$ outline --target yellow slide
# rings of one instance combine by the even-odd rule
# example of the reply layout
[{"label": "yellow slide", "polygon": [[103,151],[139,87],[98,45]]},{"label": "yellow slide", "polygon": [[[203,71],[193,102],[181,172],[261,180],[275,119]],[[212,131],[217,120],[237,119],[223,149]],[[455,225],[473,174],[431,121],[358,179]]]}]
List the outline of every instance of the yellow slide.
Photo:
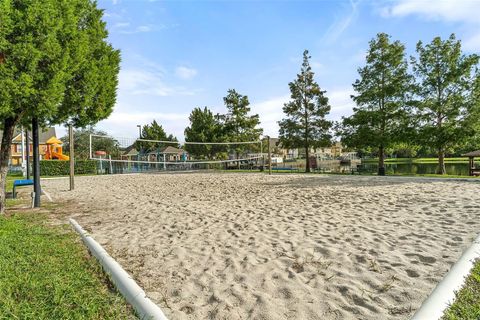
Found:
[{"label": "yellow slide", "polygon": [[52,158],[56,158],[60,160],[69,160],[69,156],[63,155],[65,154],[60,154],[56,152],[52,152]]}]

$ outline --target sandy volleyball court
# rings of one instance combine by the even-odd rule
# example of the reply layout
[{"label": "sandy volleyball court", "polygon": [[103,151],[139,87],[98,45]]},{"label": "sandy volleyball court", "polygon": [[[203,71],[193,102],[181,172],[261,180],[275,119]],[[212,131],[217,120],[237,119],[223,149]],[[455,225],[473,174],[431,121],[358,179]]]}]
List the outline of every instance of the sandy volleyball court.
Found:
[{"label": "sandy volleyball court", "polygon": [[153,300],[159,304],[170,319],[408,319],[480,231],[480,183],[472,182],[385,177],[275,175],[249,174],[171,174],[77,177],[75,192],[67,192],[68,180],[51,180],[42,182],[54,198],[72,202],[78,209],[73,215],[134,277]]}]

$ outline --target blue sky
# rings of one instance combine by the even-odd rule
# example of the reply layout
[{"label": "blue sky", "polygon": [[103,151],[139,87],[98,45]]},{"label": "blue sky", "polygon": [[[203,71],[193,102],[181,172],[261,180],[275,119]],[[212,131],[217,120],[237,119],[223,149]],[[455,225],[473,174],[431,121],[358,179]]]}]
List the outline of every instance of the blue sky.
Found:
[{"label": "blue sky", "polygon": [[282,118],[282,105],[289,100],[288,83],[294,79],[300,68],[303,49],[308,49],[312,57],[311,62],[318,82],[327,92],[332,108],[330,118],[336,120],[351,113],[353,104],[350,98],[353,83],[357,77],[357,68],[363,65],[369,40],[379,32],[385,32],[406,44],[408,54],[413,54],[417,40],[430,41],[435,36],[447,37],[453,31],[462,42],[465,52],[480,52],[480,1],[466,0],[413,1],[409,0],[387,1],[285,1],[232,1],[183,1],[99,0],[98,7],[104,8],[110,42],[123,53],[117,103],[113,114],[97,126],[112,135],[120,137],[132,137],[137,135],[137,124],[146,124],[155,119],[181,140],[184,128],[188,125],[188,115],[193,108],[207,106],[216,112],[224,112],[223,98],[230,87],[249,97],[253,113],[259,113],[266,134],[277,136],[278,130],[276,122]]}]

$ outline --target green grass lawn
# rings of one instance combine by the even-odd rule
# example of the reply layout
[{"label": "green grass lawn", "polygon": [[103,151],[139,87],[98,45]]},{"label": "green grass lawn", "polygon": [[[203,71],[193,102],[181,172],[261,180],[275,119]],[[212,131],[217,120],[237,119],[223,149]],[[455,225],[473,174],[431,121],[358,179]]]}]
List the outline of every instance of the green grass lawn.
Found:
[{"label": "green grass lawn", "polygon": [[113,291],[95,259],[88,254],[86,249],[79,239],[78,235],[65,225],[53,227],[47,224],[46,216],[37,213],[19,213],[12,216],[0,216],[0,319],[130,319],[135,318],[133,311],[119,294]]},{"label": "green grass lawn", "polygon": [[480,260],[477,260],[471,273],[467,278],[464,287],[460,291],[456,293],[456,300],[445,312],[442,320],[453,320],[476,319],[480,319]]},{"label": "green grass lawn", "polygon": [[10,176],[7,176],[6,181],[6,190],[7,192],[11,192],[13,189],[13,184],[14,180],[20,179],[22,178]]}]

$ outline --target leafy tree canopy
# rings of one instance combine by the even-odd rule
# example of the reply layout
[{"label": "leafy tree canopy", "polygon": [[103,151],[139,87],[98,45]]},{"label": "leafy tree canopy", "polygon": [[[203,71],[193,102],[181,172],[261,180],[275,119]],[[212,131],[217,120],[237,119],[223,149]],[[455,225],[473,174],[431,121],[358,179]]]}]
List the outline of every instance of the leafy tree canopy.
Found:
[{"label": "leafy tree canopy", "polygon": [[[191,113],[189,117],[190,122],[190,126],[185,129],[185,141],[190,142],[221,142],[225,139],[222,135],[222,128],[216,116],[206,107],[202,108],[195,108]],[[191,155],[202,158],[214,158],[216,153],[223,151],[224,147],[219,145],[187,144],[186,143],[185,148]]]},{"label": "leafy tree canopy", "polygon": [[[162,148],[169,146],[177,147],[179,146],[177,138],[170,134],[168,135],[160,124],[158,124],[156,120],[153,120],[151,124],[142,126],[141,139],[148,140],[156,140],[151,142],[147,141],[138,141],[136,146],[138,150],[142,153],[154,151],[158,151]],[[157,141],[163,141],[165,142],[155,142]],[[164,141],[171,141],[172,143],[167,142]]]},{"label": "leafy tree canopy", "polygon": [[398,142],[402,142],[411,131],[409,124],[408,94],[411,90],[412,77],[408,73],[408,65],[405,55],[405,46],[398,41],[390,42],[390,36],[381,32],[377,37],[371,40],[369,49],[366,59],[366,65],[358,70],[360,78],[352,85],[356,93],[352,97],[356,104],[353,115],[342,120],[341,134],[343,143],[349,146],[360,148],[373,147],[378,149],[379,159],[379,175],[384,173],[384,155],[385,149]]},{"label": "leafy tree canopy", "polygon": [[[75,159],[89,159],[90,155],[90,135],[94,135],[103,136],[107,137],[108,135],[105,131],[99,130],[92,126],[87,127],[74,130],[74,143]],[[105,152],[113,157],[117,157],[120,153],[120,149],[118,141],[110,138],[97,138],[92,140],[92,150],[100,150]],[[63,144],[63,148],[64,152],[68,154],[70,145],[68,135],[61,138]]]},{"label": "leafy tree canopy", "polygon": [[95,123],[107,117],[112,111],[115,101],[120,59],[120,53],[107,42],[107,33],[105,24],[102,20],[103,11],[98,9],[95,1],[87,0],[30,0],[26,1],[8,0],[0,0],[0,128],[4,131],[0,150],[0,213],[4,211],[4,196],[7,167],[10,154],[10,144],[15,126],[20,124],[28,128],[35,118],[41,126],[59,124],[67,122],[80,127]]},{"label": "leafy tree canopy", "polygon": [[439,37],[434,38],[431,43],[425,45],[420,41],[417,45],[417,57],[411,58],[416,81],[415,94],[416,92],[415,107],[416,124],[419,129],[418,140],[436,149],[439,159],[439,173],[445,173],[444,157],[448,149],[460,147],[469,141],[471,137],[476,135],[479,129],[480,104],[478,67],[479,55],[463,55],[460,43],[453,33],[447,40],[443,40]]}]

